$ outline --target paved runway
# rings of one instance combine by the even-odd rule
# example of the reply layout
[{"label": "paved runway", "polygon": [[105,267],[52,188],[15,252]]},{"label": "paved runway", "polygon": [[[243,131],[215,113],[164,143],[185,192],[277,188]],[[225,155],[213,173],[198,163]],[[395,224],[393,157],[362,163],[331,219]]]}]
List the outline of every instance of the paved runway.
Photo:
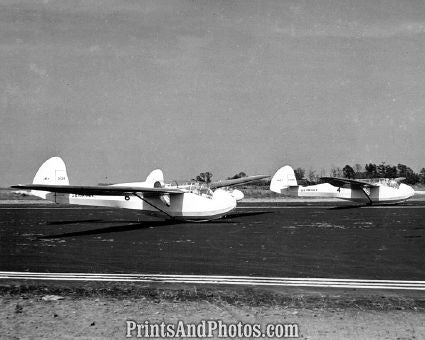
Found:
[{"label": "paved runway", "polygon": [[152,217],[133,211],[96,208],[62,207],[47,205],[0,205],[0,271],[17,271],[71,273],[132,273],[182,275],[233,275],[263,277],[324,278],[371,280],[404,280],[425,281],[424,247],[425,243],[425,207],[422,203],[414,202],[407,205],[351,209],[345,204],[336,208],[334,203],[316,205],[258,204],[244,205],[226,219],[205,223],[176,223]]}]

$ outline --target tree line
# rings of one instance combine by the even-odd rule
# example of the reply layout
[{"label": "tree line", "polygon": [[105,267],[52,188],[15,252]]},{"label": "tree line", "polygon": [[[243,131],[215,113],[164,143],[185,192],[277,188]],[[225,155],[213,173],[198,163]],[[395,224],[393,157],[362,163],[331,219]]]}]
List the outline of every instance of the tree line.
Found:
[{"label": "tree line", "polygon": [[[419,173],[415,173],[411,168],[403,164],[391,165],[384,162],[380,164],[369,163],[364,166],[360,164],[356,164],[353,166],[347,164],[343,168],[337,167],[332,167],[328,176],[335,177],[340,177],[352,179],[390,178],[404,177],[407,184],[416,184],[418,183],[425,184],[425,168],[422,168]],[[297,180],[307,180],[311,182],[319,182],[321,177],[325,177],[323,173],[318,176],[314,170],[310,170],[306,179],[306,174],[305,170],[301,168],[298,168],[294,170]]]},{"label": "tree line", "polygon": [[[327,175],[323,169],[319,172],[310,168],[307,173],[306,170],[300,167],[294,169],[295,176],[299,184],[312,184],[320,182],[320,178],[328,176],[352,179],[392,178],[404,177],[405,181],[404,182],[411,185],[420,183],[425,185],[425,168],[422,168],[419,173],[415,173],[411,168],[403,164],[391,165],[384,162],[379,164],[369,163],[364,165],[358,164],[358,163],[352,166],[347,164],[342,168],[333,166]],[[206,183],[210,183],[212,180],[213,174],[207,171],[200,174],[191,180],[194,181]],[[248,175],[244,172],[240,172],[226,179],[235,179],[245,177]],[[270,180],[264,180],[250,184],[258,186],[269,185]]]}]

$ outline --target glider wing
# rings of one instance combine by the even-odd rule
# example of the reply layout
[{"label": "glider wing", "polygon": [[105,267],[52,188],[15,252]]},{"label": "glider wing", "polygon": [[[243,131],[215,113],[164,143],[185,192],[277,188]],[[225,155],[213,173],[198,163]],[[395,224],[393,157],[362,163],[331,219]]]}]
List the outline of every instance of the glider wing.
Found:
[{"label": "glider wing", "polygon": [[223,180],[221,181],[213,182],[210,184],[210,188],[213,189],[224,187],[234,186],[241,185],[252,182],[257,181],[270,177],[271,176],[265,175],[256,175],[254,176],[249,176],[236,179]]},{"label": "glider wing", "polygon": [[185,192],[176,188],[160,188],[129,186],[85,186],[63,185],[30,184],[25,185],[18,185],[12,186],[12,188],[36,190],[60,193],[64,193],[84,195],[90,195],[113,196],[125,195],[137,193],[145,194],[151,196],[160,196],[166,194],[182,194]]},{"label": "glider wing", "polygon": [[353,188],[375,187],[378,187],[378,185],[364,181],[344,178],[332,177],[321,177],[322,181],[330,184],[337,187],[342,187],[347,185]]}]

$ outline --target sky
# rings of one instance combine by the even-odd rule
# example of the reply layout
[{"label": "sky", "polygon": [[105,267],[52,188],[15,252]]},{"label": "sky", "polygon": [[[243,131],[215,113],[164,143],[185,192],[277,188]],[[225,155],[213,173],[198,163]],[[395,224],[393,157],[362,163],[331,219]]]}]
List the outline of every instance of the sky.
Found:
[{"label": "sky", "polygon": [[201,172],[210,171],[216,181],[243,171],[249,175],[270,174],[285,164],[326,173],[332,167],[370,163],[405,164],[418,171],[425,166],[425,1],[346,1],[342,0],[292,1],[157,1],[0,1],[0,186],[31,182],[39,166],[49,157],[60,156],[66,163],[71,185],[144,180],[152,169],[162,168],[167,180],[193,178]]}]

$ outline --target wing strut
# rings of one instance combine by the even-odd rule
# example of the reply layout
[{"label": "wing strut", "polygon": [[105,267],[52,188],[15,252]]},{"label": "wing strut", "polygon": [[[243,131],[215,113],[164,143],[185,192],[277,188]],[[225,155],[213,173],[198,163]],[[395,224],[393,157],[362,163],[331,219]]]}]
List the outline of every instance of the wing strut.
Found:
[{"label": "wing strut", "polygon": [[140,199],[144,202],[156,209],[163,213],[172,219],[174,219],[175,218],[163,210],[156,206],[151,203],[135,192],[133,192],[133,196],[134,195]]},{"label": "wing strut", "polygon": [[369,194],[368,194],[364,188],[365,187],[361,187],[362,192],[363,192],[369,201],[368,205],[372,205],[373,202],[372,201]]}]

